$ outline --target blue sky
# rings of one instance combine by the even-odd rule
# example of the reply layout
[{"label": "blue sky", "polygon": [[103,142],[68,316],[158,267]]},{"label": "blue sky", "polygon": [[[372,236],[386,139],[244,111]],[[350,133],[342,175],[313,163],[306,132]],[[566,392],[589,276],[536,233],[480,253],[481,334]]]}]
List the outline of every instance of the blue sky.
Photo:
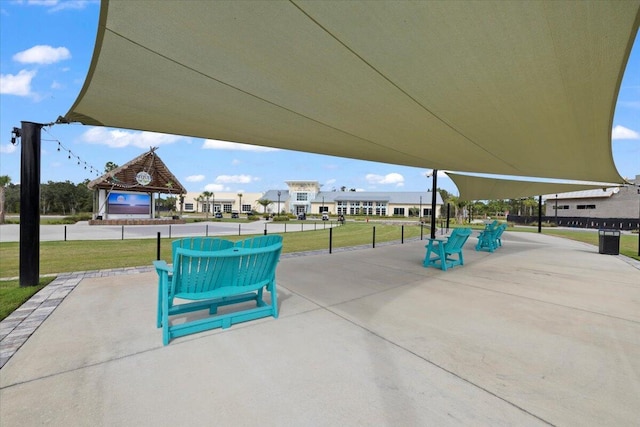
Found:
[{"label": "blue sky", "polygon": [[[84,126],[73,124],[43,128],[41,182],[68,180],[75,183],[101,175],[108,160],[121,165],[148,150],[150,146],[157,146],[159,155],[188,191],[263,192],[270,189],[285,188],[286,180],[317,180],[325,191],[344,187],[368,191],[423,191],[431,187],[431,180],[425,176],[430,170],[385,164],[177,136],[146,133],[127,130]],[[98,1],[0,0],[0,175],[9,175],[15,184],[20,180],[20,147],[10,145],[11,129],[21,126],[21,120],[48,124],[69,110],[82,87],[92,56],[100,5]],[[630,179],[640,172],[640,43],[636,41],[621,87],[614,117],[612,149],[615,163],[621,175]],[[440,177],[437,185],[457,195],[457,189],[447,177]]]}]

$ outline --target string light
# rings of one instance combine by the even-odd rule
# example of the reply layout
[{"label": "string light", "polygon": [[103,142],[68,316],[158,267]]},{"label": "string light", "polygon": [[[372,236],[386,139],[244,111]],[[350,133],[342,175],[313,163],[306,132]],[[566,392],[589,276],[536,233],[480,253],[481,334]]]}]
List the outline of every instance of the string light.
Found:
[{"label": "string light", "polygon": [[95,172],[95,176],[98,177],[100,176],[100,169],[96,168],[85,161],[81,160],[80,156],[74,154],[71,150],[66,147],[45,128],[42,129],[52,136],[53,139],[42,139],[42,141],[51,141],[57,143],[57,152],[63,151],[67,152],[67,157],[70,161],[72,158],[76,160],[77,164],[83,166],[84,170],[88,170],[89,173],[92,174]]}]

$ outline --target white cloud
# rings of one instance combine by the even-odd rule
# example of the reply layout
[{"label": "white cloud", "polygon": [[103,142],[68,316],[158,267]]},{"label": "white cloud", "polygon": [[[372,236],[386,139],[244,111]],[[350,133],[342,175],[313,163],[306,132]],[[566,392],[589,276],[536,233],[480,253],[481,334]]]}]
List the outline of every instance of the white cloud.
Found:
[{"label": "white cloud", "polygon": [[63,87],[59,82],[55,81],[51,84],[51,89],[62,89]]},{"label": "white cloud", "polygon": [[81,140],[90,144],[96,144],[105,145],[114,148],[121,148],[131,146],[147,149],[158,146],[172,144],[177,142],[186,140],[187,137],[149,132],[138,132],[113,129],[108,129],[100,127],[95,127],[90,129],[81,135]]},{"label": "white cloud", "polygon": [[[99,5],[99,0],[67,0],[63,1],[55,0],[28,0],[27,3],[30,6],[40,6],[49,8],[48,12],[52,13],[57,12],[63,10],[67,10],[72,9],[77,10],[84,9],[87,5],[92,4]],[[21,0],[17,1],[21,3]]]},{"label": "white cloud", "polygon": [[17,149],[17,145],[9,144],[5,144],[7,145],[0,145],[0,153],[7,154],[9,154],[15,152]]},{"label": "white cloud", "polygon": [[205,185],[204,189],[205,191],[218,192],[227,192],[231,191],[229,187],[224,186],[223,184],[212,184],[214,183]]},{"label": "white cloud", "polygon": [[22,70],[16,75],[7,74],[5,75],[0,75],[0,94],[4,94],[22,96],[27,96],[31,95],[31,82],[37,73],[35,70],[30,71],[26,70]]},{"label": "white cloud", "polygon": [[404,178],[401,174],[395,173],[391,173],[386,175],[367,174],[365,177],[366,181],[370,184],[393,184],[399,187],[404,185]]},{"label": "white cloud", "polygon": [[185,178],[186,182],[200,182],[204,180],[205,178],[205,176],[200,174],[201,175],[192,175]]},{"label": "white cloud", "polygon": [[331,179],[327,180],[324,184],[324,185],[328,186],[336,183],[337,180],[335,179]]},{"label": "white cloud", "polygon": [[13,60],[21,63],[38,64],[51,64],[71,58],[71,53],[66,47],[60,47],[56,48],[46,45],[38,45],[24,51],[18,53],[13,56]]},{"label": "white cloud", "polygon": [[54,6],[58,4],[58,0],[28,0],[27,4],[31,5],[40,6]]},{"label": "white cloud", "polygon": [[242,162],[238,159],[234,159],[233,161],[232,159],[231,165],[236,166],[241,164]]},{"label": "white cloud", "polygon": [[640,139],[640,133],[637,132],[619,125],[616,125],[612,130],[612,140],[631,140]]},{"label": "white cloud", "polygon": [[223,150],[236,151],[253,151],[260,152],[279,151],[276,148],[257,146],[246,144],[235,143],[231,142],[208,139],[204,141],[202,148],[205,149]]},{"label": "white cloud", "polygon": [[215,180],[216,183],[221,184],[247,184],[252,182],[259,181],[259,179],[250,175],[219,175]]}]

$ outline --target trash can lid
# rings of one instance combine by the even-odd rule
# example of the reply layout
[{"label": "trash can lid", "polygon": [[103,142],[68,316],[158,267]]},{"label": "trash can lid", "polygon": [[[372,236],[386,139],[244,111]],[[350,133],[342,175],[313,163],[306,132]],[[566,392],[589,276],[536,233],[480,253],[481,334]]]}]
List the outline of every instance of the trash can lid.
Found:
[{"label": "trash can lid", "polygon": [[599,231],[599,235],[618,236],[620,235],[620,231],[618,230],[612,230],[604,229],[600,229]]}]

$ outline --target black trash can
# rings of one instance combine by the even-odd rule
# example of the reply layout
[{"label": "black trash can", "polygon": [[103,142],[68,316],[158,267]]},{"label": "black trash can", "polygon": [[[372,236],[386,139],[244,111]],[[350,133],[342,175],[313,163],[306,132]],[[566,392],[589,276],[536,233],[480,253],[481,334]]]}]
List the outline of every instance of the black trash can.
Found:
[{"label": "black trash can", "polygon": [[620,237],[620,230],[605,230],[601,229],[599,232],[599,254],[619,255]]}]

